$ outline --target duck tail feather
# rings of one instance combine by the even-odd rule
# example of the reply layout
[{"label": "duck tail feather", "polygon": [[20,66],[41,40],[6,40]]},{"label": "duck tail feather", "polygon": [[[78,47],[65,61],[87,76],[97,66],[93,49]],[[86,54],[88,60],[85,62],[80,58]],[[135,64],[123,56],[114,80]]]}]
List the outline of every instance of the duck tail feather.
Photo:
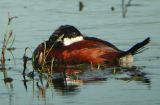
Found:
[{"label": "duck tail feather", "polygon": [[133,55],[140,53],[141,53],[147,49],[143,49],[145,45],[146,45],[150,42],[151,38],[149,37],[147,38],[141,42],[140,42],[136,44],[127,51],[124,53],[129,54],[129,53]]}]

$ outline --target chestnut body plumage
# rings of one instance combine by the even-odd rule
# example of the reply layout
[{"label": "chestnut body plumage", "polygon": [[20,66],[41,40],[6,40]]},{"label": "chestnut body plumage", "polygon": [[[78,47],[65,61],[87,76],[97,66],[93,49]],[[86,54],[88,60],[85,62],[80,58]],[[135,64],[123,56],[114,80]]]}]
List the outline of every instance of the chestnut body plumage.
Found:
[{"label": "chestnut body plumage", "polygon": [[90,37],[82,35],[79,30],[74,27],[69,25],[59,27],[50,37],[49,40],[42,43],[36,48],[34,52],[33,57],[34,58],[33,63],[36,68],[41,67],[44,63],[47,64],[51,64],[52,60],[58,64],[64,63],[68,65],[82,64],[86,63],[87,64],[98,65],[102,65],[110,67],[111,66],[121,66],[125,63],[133,62],[133,55],[137,53],[139,50],[141,48],[150,42],[150,38],[147,38],[143,41],[135,45],[130,49],[126,51],[119,50],[119,49],[112,44],[108,42],[94,37]]}]

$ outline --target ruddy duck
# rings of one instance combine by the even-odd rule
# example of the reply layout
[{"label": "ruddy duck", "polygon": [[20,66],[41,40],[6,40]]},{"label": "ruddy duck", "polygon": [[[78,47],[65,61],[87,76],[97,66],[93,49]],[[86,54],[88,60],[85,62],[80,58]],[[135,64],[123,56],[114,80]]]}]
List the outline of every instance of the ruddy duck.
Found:
[{"label": "ruddy duck", "polygon": [[53,33],[48,40],[40,44],[35,50],[33,54],[33,64],[35,68],[39,68],[43,66],[45,64],[52,64],[53,62],[56,64],[63,64],[70,65],[83,64],[102,65],[106,67],[117,66],[126,66],[130,63],[133,63],[133,55],[137,54],[142,47],[143,47],[150,42],[150,37],[146,38],[145,40],[141,42],[136,44],[128,50],[126,51],[122,51],[112,44],[106,41],[102,40],[98,38],[85,36],[76,28],[74,26],[68,25],[63,25],[53,32]]}]

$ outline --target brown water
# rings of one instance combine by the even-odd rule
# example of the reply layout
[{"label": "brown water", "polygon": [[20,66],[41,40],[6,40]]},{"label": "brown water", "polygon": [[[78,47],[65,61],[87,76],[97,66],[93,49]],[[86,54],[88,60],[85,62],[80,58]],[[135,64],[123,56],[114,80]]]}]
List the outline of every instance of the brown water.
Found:
[{"label": "brown water", "polygon": [[[12,22],[11,27],[16,37],[13,47],[17,48],[13,52],[16,64],[14,64],[10,53],[6,51],[6,59],[12,59],[6,61],[6,67],[7,69],[5,73],[6,75],[14,80],[10,83],[5,84],[4,79],[4,74],[3,70],[0,70],[0,105],[72,105],[105,105],[103,104],[112,105],[160,105],[160,87],[159,78],[160,73],[159,69],[160,55],[159,53],[160,49],[160,38],[159,34],[160,22],[159,6],[160,2],[159,0],[132,0],[132,6],[128,7],[128,10],[126,18],[122,18],[121,7],[121,0],[83,0],[84,8],[80,13],[78,6],[78,0],[13,0],[0,0],[0,42],[2,43],[7,21],[7,14],[9,11],[12,16],[17,16],[19,17]],[[113,43],[119,48],[125,50],[129,49],[133,45],[149,36],[150,36],[152,40],[148,46],[148,50],[135,56],[135,64],[133,64],[139,68],[129,70],[123,69],[119,69],[115,72],[114,69],[105,69],[101,71],[87,71],[80,77],[86,82],[78,81],[68,84],[67,89],[54,83],[54,84],[43,77],[42,83],[38,74],[36,72],[34,80],[26,75],[24,79],[22,74],[23,70],[23,56],[25,47],[30,47],[32,51],[34,50],[37,45],[43,41],[48,39],[51,33],[58,27],[64,24],[68,24],[76,26],[81,32],[89,36],[95,36]],[[33,70],[31,61],[28,61],[26,73],[27,74],[33,71]],[[28,50],[27,54],[30,58],[33,54]],[[98,81],[93,80],[87,81],[91,78],[98,78]],[[111,6],[115,6],[115,10],[111,11]]]}]

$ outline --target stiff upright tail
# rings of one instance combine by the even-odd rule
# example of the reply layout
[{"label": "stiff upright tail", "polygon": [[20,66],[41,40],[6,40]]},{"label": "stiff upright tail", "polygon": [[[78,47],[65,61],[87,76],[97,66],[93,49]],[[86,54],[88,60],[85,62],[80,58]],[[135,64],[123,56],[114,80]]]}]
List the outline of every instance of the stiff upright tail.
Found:
[{"label": "stiff upright tail", "polygon": [[145,50],[141,50],[144,46],[150,42],[150,37],[147,38],[143,41],[134,45],[134,46],[127,51],[126,50],[126,54],[130,54],[129,53],[133,55],[135,55],[135,54],[143,52]]}]

